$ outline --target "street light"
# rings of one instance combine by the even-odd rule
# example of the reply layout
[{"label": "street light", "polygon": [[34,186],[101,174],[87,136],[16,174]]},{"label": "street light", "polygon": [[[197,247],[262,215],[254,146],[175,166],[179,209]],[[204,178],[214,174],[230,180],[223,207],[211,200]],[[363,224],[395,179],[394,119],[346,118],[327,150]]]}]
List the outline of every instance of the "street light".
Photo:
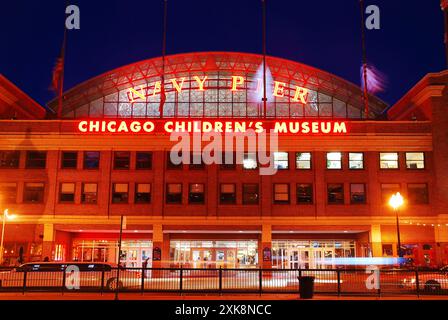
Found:
[{"label": "street light", "polygon": [[14,220],[16,216],[12,214],[9,214],[8,209],[5,209],[3,213],[2,226],[2,233],[0,247],[0,265],[3,263],[4,247],[3,248],[5,229],[5,225],[7,220]]},{"label": "street light", "polygon": [[399,219],[398,212],[400,207],[402,206],[404,202],[403,198],[399,192],[395,193],[397,194],[392,195],[392,196],[389,201],[389,203],[393,208],[396,215],[396,226],[397,230],[398,248],[398,255],[400,259],[402,257],[401,242],[400,238]]}]

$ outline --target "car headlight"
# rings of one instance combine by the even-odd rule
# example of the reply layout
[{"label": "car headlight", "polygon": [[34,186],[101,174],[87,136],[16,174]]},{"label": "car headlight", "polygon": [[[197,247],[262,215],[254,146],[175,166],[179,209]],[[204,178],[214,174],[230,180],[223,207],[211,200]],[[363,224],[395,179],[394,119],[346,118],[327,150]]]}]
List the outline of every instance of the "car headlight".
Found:
[{"label": "car headlight", "polygon": [[414,284],[416,281],[416,279],[414,278],[409,279],[405,278],[403,279],[403,283],[407,284],[406,283]]}]

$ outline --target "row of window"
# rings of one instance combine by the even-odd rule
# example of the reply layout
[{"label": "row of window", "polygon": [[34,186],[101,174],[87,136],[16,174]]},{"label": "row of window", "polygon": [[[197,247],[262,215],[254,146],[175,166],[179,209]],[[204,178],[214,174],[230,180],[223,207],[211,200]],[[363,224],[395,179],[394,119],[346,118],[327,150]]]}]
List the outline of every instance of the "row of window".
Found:
[{"label": "row of window", "polygon": [[[46,151],[26,151],[26,168],[46,168]],[[379,165],[381,169],[399,169],[399,152],[379,152]],[[19,168],[19,163],[20,151],[0,151],[0,168]],[[425,169],[425,157],[423,152],[405,152],[406,169]],[[114,151],[113,166],[114,169],[130,169],[131,159],[131,152],[127,151]],[[100,162],[100,151],[85,151],[83,154],[83,169],[98,169]],[[61,169],[76,169],[78,161],[78,152],[74,151],[63,151],[61,154]],[[298,169],[308,170],[312,168],[312,152],[295,152],[295,168]],[[326,155],[326,169],[343,169],[343,152],[328,152]],[[347,152],[348,168],[352,170],[364,169],[364,153],[360,152]],[[135,168],[147,170],[152,168],[152,152],[136,152]],[[290,168],[289,156],[289,152],[275,152],[273,157],[274,159],[274,167],[279,170],[286,170]],[[244,153],[242,163],[244,169],[257,169],[259,166],[256,153]],[[222,158],[224,164],[220,165],[222,169],[236,169],[235,153],[227,154],[223,153]],[[205,167],[200,154],[196,154],[190,153],[190,169],[202,169]],[[167,169],[178,169],[182,168],[182,163],[178,164],[172,162],[169,152],[167,155]]]},{"label": "row of window", "polygon": [[[407,199],[410,204],[429,204],[427,184],[421,183],[407,184]],[[28,203],[43,203],[45,184],[40,182],[31,182],[24,185],[23,202]],[[291,204],[290,183],[274,183],[273,188],[273,204]],[[345,204],[344,183],[328,183],[327,188],[327,204]],[[296,204],[314,204],[313,184],[307,183],[298,183],[296,187]],[[224,183],[219,185],[219,200],[221,204],[236,204],[237,200],[236,183]],[[253,183],[242,183],[242,204],[259,204],[259,184]],[[129,183],[112,183],[111,203],[129,203]],[[205,204],[205,184],[199,183],[190,183],[188,191],[188,204]],[[182,183],[167,183],[166,188],[166,204],[182,204],[183,188]],[[360,183],[350,183],[349,188],[351,204],[365,204],[367,200],[366,184]],[[98,197],[98,183],[83,183],[81,190],[81,203],[90,204],[96,204]],[[151,183],[135,183],[134,203],[151,203]],[[75,183],[69,182],[60,183],[59,196],[59,203],[75,203]],[[17,183],[0,183],[0,190],[4,203],[15,203],[17,196]],[[387,203],[393,193],[400,192],[400,184],[381,184],[382,203]]]}]

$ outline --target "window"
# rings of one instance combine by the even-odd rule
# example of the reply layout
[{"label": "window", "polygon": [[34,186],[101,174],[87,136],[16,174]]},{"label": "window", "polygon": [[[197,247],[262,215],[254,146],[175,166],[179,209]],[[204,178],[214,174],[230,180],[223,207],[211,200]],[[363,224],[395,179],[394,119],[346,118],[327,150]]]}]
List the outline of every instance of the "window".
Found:
[{"label": "window", "polygon": [[309,152],[297,152],[296,155],[296,168],[306,170],[311,169],[311,153]]},{"label": "window", "polygon": [[78,153],[76,152],[63,151],[62,153],[61,166],[62,169],[76,169],[77,167],[77,157]]},{"label": "window", "polygon": [[167,184],[167,190],[166,203],[169,204],[181,204],[182,202],[182,184],[178,184],[170,183],[171,184]]},{"label": "window", "polygon": [[189,203],[192,204],[203,204],[205,200],[204,185],[204,184],[195,183],[189,185]]},{"label": "window", "polygon": [[41,169],[45,169],[46,165],[46,152],[44,151],[27,151],[26,156],[26,168]]},{"label": "window", "polygon": [[152,152],[136,152],[136,169],[139,170],[148,170],[152,169]]},{"label": "window", "polygon": [[19,168],[20,151],[0,151],[0,168]]},{"label": "window", "polygon": [[128,203],[128,191],[129,187],[127,183],[115,183],[113,184],[112,197],[112,203],[117,204],[124,203]]},{"label": "window", "polygon": [[243,168],[249,170],[253,169],[257,169],[258,166],[256,153],[244,153],[243,162]]},{"label": "window", "polygon": [[409,204],[427,204],[429,203],[428,194],[428,188],[427,184],[423,183],[419,184],[408,184],[407,189],[408,187],[408,198]]},{"label": "window", "polygon": [[243,184],[243,204],[254,204],[254,205],[259,203],[259,188],[258,184]]},{"label": "window", "polygon": [[17,193],[17,184],[15,183],[0,183],[0,204],[7,204],[16,203]]},{"label": "window", "polygon": [[408,152],[406,154],[406,168],[409,169],[423,169],[425,168],[425,164],[424,153],[422,152],[416,152],[412,153]]},{"label": "window", "polygon": [[86,169],[97,169],[99,168],[100,158],[100,152],[98,151],[88,151],[84,152],[84,159],[83,168]]},{"label": "window", "polygon": [[350,184],[350,200],[351,204],[365,204],[366,202],[366,191],[365,184]]},{"label": "window", "polygon": [[235,204],[236,202],[236,185],[234,184],[221,184],[220,187],[220,203],[223,204]]},{"label": "window", "polygon": [[150,203],[151,201],[151,185],[146,183],[138,183],[137,185],[136,183],[135,198],[135,203]]},{"label": "window", "polygon": [[278,170],[285,170],[289,168],[288,153],[289,152],[274,152],[274,168]]},{"label": "window", "polygon": [[204,169],[205,166],[203,160],[202,162],[202,157],[201,153],[190,153],[190,160],[189,169],[192,170],[200,170]]},{"label": "window", "polygon": [[297,196],[297,204],[312,204],[313,202],[313,188],[312,184],[297,184],[296,194]]},{"label": "window", "polygon": [[[167,165],[167,169],[173,170],[174,169],[182,169],[183,165],[183,158],[181,158],[181,162],[178,164],[173,163],[171,160],[171,152],[167,152],[166,155],[167,159],[166,157]],[[176,154],[173,155],[176,156]]]},{"label": "window", "polygon": [[327,186],[328,204],[344,204],[344,185],[342,184],[328,184]]},{"label": "window", "polygon": [[114,153],[114,169],[129,169],[130,167],[130,152],[126,151],[117,151],[115,152]]},{"label": "window", "polygon": [[277,204],[287,204],[290,202],[289,193],[289,184],[274,184],[274,203]]},{"label": "window", "polygon": [[41,203],[43,202],[44,194],[44,187],[45,187],[44,183],[25,183],[24,189],[23,200],[24,202],[29,203]]},{"label": "window", "polygon": [[398,159],[398,153],[380,153],[380,168],[383,169],[397,169],[399,168]]},{"label": "window", "polygon": [[82,189],[81,202],[87,204],[96,204],[97,202],[97,191],[98,187],[97,183],[84,183],[82,187]]},{"label": "window", "polygon": [[349,154],[349,169],[353,170],[364,169],[363,153],[359,152],[355,153],[351,152]]},{"label": "window", "polygon": [[69,203],[73,203],[75,199],[75,183],[61,183],[60,186],[60,190],[59,201],[62,202]]},{"label": "window", "polygon": [[326,169],[342,169],[342,153],[340,152],[330,152],[326,154],[327,161]]},{"label": "window", "polygon": [[381,184],[381,190],[382,200],[383,204],[388,204],[391,197],[394,194],[401,191],[400,184]]}]

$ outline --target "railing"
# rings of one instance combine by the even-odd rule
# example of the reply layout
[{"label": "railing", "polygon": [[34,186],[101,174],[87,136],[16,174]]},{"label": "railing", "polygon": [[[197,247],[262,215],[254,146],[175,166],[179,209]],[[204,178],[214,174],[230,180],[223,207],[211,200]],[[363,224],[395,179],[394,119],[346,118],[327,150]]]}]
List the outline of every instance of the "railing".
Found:
[{"label": "railing", "polygon": [[67,269],[56,271],[29,271],[17,269],[0,269],[0,292],[31,292],[35,291],[62,292],[123,292],[190,293],[214,293],[218,294],[233,293],[297,293],[299,289],[299,276],[313,276],[315,280],[314,290],[316,294],[347,295],[416,295],[427,294],[448,295],[448,274],[437,270],[429,271],[398,269],[378,269],[374,271],[355,269],[293,269],[289,270],[269,269],[215,269],[171,268],[121,268],[117,280],[117,268],[108,270],[72,272]]}]

